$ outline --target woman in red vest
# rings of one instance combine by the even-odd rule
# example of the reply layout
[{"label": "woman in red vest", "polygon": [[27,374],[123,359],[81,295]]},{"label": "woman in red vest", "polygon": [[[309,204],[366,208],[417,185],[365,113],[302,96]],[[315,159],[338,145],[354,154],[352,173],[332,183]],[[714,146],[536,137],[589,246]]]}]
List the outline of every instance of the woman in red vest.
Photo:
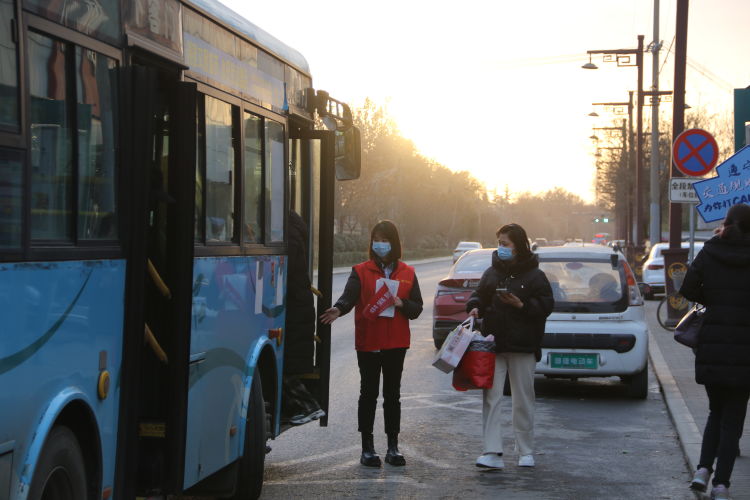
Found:
[{"label": "woman in red vest", "polygon": [[[414,268],[401,261],[401,244],[396,226],[390,220],[382,220],[372,228],[369,252],[369,260],[354,266],[341,296],[335,304],[321,315],[321,321],[326,325],[355,308],[355,345],[361,379],[358,412],[358,429],[362,436],[362,452],[360,463],[365,466],[380,467],[381,461],[374,449],[373,434],[374,421],[380,382],[381,370],[383,375],[383,402],[385,429],[388,440],[385,462],[395,466],[405,466],[405,459],[398,449],[398,436],[400,429],[400,387],[405,354],[410,344],[409,320],[418,318],[424,307]],[[382,287],[386,285],[392,294],[386,294]]]}]

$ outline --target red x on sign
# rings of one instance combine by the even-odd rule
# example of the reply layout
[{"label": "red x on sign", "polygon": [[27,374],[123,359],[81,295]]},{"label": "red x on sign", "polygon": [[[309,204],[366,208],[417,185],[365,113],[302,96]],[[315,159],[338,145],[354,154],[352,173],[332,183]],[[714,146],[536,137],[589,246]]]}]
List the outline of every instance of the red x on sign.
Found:
[{"label": "red x on sign", "polygon": [[716,165],[718,158],[718,146],[713,136],[704,130],[700,129],[689,129],[682,132],[674,141],[672,151],[672,156],[675,166],[684,174],[690,176],[701,176],[706,174]]}]

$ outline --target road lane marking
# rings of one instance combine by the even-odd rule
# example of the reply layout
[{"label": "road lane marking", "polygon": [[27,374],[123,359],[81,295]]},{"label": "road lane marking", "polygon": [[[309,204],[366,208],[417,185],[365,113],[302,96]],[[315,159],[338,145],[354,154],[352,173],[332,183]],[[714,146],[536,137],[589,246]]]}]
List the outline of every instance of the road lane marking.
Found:
[{"label": "road lane marking", "polygon": [[329,458],[341,454],[348,454],[356,451],[360,451],[360,446],[351,446],[346,448],[341,448],[324,453],[289,460],[281,462],[273,462],[273,467],[286,467],[296,465],[321,459]]}]

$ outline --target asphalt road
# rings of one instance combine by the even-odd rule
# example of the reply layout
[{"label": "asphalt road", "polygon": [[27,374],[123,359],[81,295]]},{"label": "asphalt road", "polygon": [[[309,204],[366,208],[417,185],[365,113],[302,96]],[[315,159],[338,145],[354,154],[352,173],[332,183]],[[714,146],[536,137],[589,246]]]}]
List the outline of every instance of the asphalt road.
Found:
[{"label": "asphalt road", "polygon": [[[412,345],[406,357],[402,386],[402,420],[401,449],[408,463],[405,467],[366,468],[359,464],[360,442],[356,419],[359,377],[353,343],[353,314],[338,319],[333,326],[331,402],[328,428],[312,423],[291,429],[269,443],[274,449],[266,458],[266,474],[262,498],[490,498],[531,499],[617,499],[621,498],[694,499],[687,487],[690,478],[677,439],[653,373],[649,374],[650,388],[647,400],[629,400],[619,379],[583,379],[575,382],[537,377],[536,436],[536,468],[517,468],[510,423],[510,398],[505,398],[505,447],[506,469],[498,472],[480,472],[473,463],[481,451],[481,395],[479,391],[457,392],[451,386],[451,378],[430,365],[435,352],[431,335],[432,301],[437,281],[446,274],[451,260],[417,265],[417,272],[426,307],[420,318],[412,322]],[[382,409],[377,409],[375,442],[377,451],[384,457],[386,440],[382,430]],[[334,276],[334,300],[341,291],[348,274]]]}]

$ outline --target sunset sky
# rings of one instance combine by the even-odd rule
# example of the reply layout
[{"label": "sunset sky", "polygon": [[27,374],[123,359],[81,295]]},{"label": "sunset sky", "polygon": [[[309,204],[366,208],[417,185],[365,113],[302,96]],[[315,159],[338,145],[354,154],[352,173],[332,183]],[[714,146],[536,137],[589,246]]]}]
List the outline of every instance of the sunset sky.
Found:
[{"label": "sunset sky", "polygon": [[[534,1],[468,0],[457,2],[411,0],[368,2],[338,0],[269,2],[222,0],[226,5],[303,54],[310,65],[314,86],[357,107],[368,97],[387,108],[404,136],[412,139],[420,152],[454,170],[468,170],[490,189],[537,192],[559,186],[593,201],[594,146],[590,138],[593,127],[609,126],[613,117],[599,107],[600,118],[590,118],[591,102],[627,100],[628,90],[635,90],[637,71],[593,57],[600,70],[582,70],[587,50],[636,48],[638,34],[645,34],[645,46],[653,40],[653,0],[538,0]],[[733,89],[750,86],[750,62],[744,53],[750,46],[750,30],[744,25],[750,17],[750,3],[746,0],[691,0],[689,13],[687,95],[689,109],[731,114]],[[660,90],[673,89],[673,46],[676,0],[661,0]],[[651,87],[652,54],[644,54],[644,90]],[[671,103],[661,105],[661,115],[671,119]],[[650,122],[651,107],[644,108],[644,130]]]}]

